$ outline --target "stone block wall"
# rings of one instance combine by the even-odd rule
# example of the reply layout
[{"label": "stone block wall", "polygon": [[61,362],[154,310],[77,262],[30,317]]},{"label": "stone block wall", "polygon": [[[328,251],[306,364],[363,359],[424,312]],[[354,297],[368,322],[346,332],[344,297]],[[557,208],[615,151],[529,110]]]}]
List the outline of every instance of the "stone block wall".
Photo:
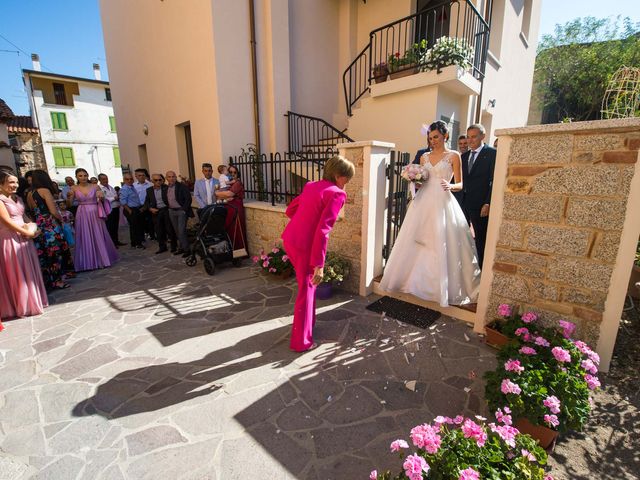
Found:
[{"label": "stone block wall", "polygon": [[[350,275],[341,288],[353,293],[358,293],[361,267],[362,237],[361,239],[363,200],[362,188],[363,176],[363,148],[355,148],[347,150],[347,158],[353,162],[356,167],[356,173],[353,179],[346,187],[347,201],[330,235],[328,251],[337,253],[350,261],[352,266]],[[245,205],[249,251],[250,255],[257,255],[263,247],[266,251],[275,245],[281,244],[280,236],[288,221],[285,213],[286,207],[282,205],[273,206],[269,203],[253,201],[247,201]]]},{"label": "stone block wall", "polygon": [[626,216],[633,212],[627,212],[627,202],[640,148],[640,125],[615,127],[613,123],[590,122],[589,128],[569,127],[558,133],[549,133],[549,126],[542,126],[537,134],[534,127],[505,133],[510,139],[501,219],[493,267],[493,274],[487,312],[487,322],[495,317],[498,303],[509,303],[538,311],[548,320],[567,319],[578,324],[577,335],[595,345],[598,338],[609,287]]}]

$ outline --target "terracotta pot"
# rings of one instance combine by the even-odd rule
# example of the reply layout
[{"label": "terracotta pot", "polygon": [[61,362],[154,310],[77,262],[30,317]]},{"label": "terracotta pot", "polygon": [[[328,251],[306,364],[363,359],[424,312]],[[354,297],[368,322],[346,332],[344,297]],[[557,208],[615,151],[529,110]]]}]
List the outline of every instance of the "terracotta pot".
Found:
[{"label": "terracotta pot", "polygon": [[395,79],[404,77],[412,75],[418,73],[419,69],[415,66],[407,65],[402,67],[404,68],[403,69],[395,72],[390,73],[390,77],[392,80]]},{"label": "terracotta pot", "polygon": [[377,83],[382,83],[387,81],[388,73],[384,73],[384,74],[375,75],[374,77],[374,81],[377,85]]},{"label": "terracotta pot", "polygon": [[555,441],[558,436],[558,432],[542,425],[533,425],[530,421],[525,418],[521,418],[516,421],[514,425],[521,433],[528,434],[532,437],[537,440],[540,446],[545,449],[549,449]]},{"label": "terracotta pot", "polygon": [[330,283],[326,283],[322,282],[316,289],[316,298],[322,300],[326,300],[331,298],[333,293],[333,285]]},{"label": "terracotta pot", "polygon": [[287,269],[277,274],[280,279],[287,279],[291,277],[293,273],[293,270],[291,269]]},{"label": "terracotta pot", "polygon": [[636,287],[636,283],[640,282],[640,267],[634,264],[629,281],[627,293],[633,298],[640,299],[640,288]]},{"label": "terracotta pot", "polygon": [[499,350],[503,345],[509,344],[509,338],[497,330],[489,326],[485,326],[485,335],[486,333],[485,342],[486,344]]}]

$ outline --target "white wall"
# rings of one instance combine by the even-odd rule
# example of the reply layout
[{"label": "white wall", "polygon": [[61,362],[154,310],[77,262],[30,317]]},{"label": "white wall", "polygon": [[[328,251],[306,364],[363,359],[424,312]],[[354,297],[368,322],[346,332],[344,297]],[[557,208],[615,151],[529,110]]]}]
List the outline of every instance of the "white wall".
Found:
[{"label": "white wall", "polygon": [[[531,20],[528,39],[522,40],[521,35],[524,0],[496,0],[494,7],[494,28],[492,32],[492,43],[501,38],[500,47],[499,66],[491,60],[487,62],[485,83],[481,103],[484,117],[488,113],[493,120],[487,141],[492,142],[495,137],[493,133],[496,129],[525,126],[527,123],[539,29],[541,1],[532,1]],[[496,99],[496,107],[488,107],[488,100]]]},{"label": "white wall", "polygon": [[[118,135],[110,131],[109,116],[115,116],[111,102],[106,100],[104,88],[109,85],[79,82],[79,95],[73,95],[74,106],[44,104],[42,92],[35,89],[32,101],[35,109],[48,171],[52,179],[62,181],[67,176],[73,176],[76,168],[85,168],[91,177],[103,172],[108,175],[112,184],[120,184],[122,180],[122,170],[114,164],[113,147],[118,147]],[[68,147],[73,148],[75,163],[74,167],[56,167],[53,155],[53,147]],[[53,130],[51,112],[64,112],[66,116],[68,131]],[[117,129],[121,129],[118,120]]]}]

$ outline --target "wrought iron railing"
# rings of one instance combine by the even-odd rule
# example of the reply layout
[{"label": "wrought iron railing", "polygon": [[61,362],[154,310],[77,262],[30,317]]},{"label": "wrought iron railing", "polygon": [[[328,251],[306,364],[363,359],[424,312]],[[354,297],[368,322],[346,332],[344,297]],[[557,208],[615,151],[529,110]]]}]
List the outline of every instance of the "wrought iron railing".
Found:
[{"label": "wrought iron railing", "polygon": [[247,154],[229,158],[229,165],[237,166],[245,191],[245,198],[268,202],[273,205],[280,204],[286,204],[301,192],[305,184],[309,181],[314,181],[322,178],[325,159],[320,157],[313,159],[302,158],[297,152],[275,153],[254,155]]},{"label": "wrought iron railing", "polygon": [[440,69],[451,57],[430,57],[426,50],[433,47],[438,39],[449,37],[469,52],[470,71],[479,81],[484,78],[489,38],[489,25],[475,7],[470,0],[446,0],[438,5],[388,24],[370,32],[369,43],[347,68],[343,75],[343,84],[348,116],[352,114],[352,108],[369,89],[371,82],[378,78],[386,78],[385,67],[388,73],[397,73],[409,70],[422,69]]},{"label": "wrought iron railing", "polygon": [[319,118],[288,111],[286,115],[288,122],[288,151],[297,153],[300,157],[315,161],[329,158],[336,153],[336,144],[343,142],[354,142],[351,138],[324,120]]},{"label": "wrought iron railing", "polygon": [[388,184],[387,212],[385,240],[383,248],[383,257],[385,261],[388,259],[405,217],[407,210],[409,198],[409,192],[408,183],[401,178],[402,169],[411,162],[411,155],[407,153],[391,151],[390,159],[390,163],[387,167],[386,173]]}]

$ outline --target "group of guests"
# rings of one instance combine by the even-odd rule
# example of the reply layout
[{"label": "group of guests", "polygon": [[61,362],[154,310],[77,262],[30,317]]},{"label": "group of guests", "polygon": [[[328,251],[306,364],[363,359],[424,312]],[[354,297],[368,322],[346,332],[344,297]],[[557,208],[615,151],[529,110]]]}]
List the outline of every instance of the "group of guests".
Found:
[{"label": "group of guests", "polygon": [[0,171],[0,275],[0,319],[23,317],[41,314],[48,304],[47,291],[70,288],[68,280],[75,277],[77,272],[109,267],[119,259],[116,247],[107,229],[105,220],[111,212],[111,206],[102,189],[89,181],[89,173],[80,167],[75,172],[76,182],[68,182],[63,194],[45,170],[32,170],[26,178],[21,179],[10,169],[3,167]]},{"label": "group of guests", "polygon": [[[185,183],[179,181],[176,172],[170,170],[164,174],[154,173],[150,177],[145,169],[136,169],[133,175],[125,173],[123,177],[124,184],[119,191],[119,201],[129,225],[131,248],[145,249],[145,240],[157,240],[158,246],[157,255],[168,251],[186,258],[192,253],[187,233],[188,220],[194,217],[191,193]],[[213,178],[213,166],[209,163],[202,163],[203,177],[195,182],[193,196],[198,206],[198,212],[209,205],[224,204],[228,210],[226,227],[235,249],[246,248],[245,243],[246,234],[244,208],[244,187],[236,166],[218,166],[219,178]]]}]

